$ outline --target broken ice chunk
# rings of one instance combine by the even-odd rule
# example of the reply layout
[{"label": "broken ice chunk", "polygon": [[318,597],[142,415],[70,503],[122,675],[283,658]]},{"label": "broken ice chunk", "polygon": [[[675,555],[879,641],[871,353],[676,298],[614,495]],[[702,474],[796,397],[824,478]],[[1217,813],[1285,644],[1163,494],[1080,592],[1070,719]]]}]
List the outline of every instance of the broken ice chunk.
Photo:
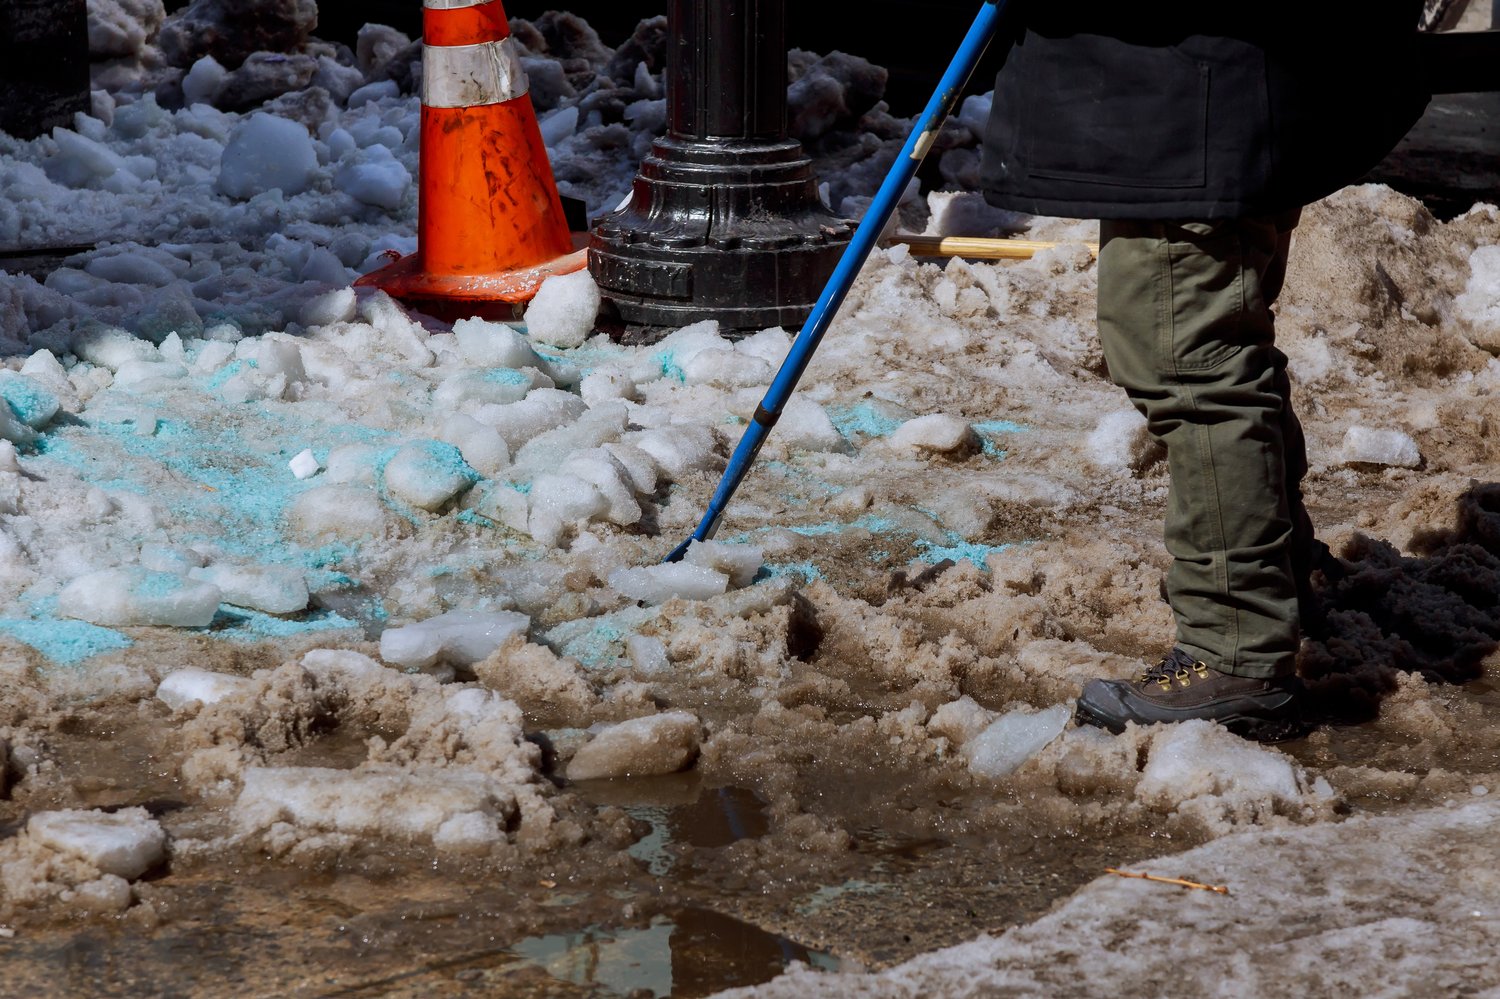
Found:
[{"label": "broken ice chunk", "polygon": [[1158,735],[1151,744],[1149,756],[1136,791],[1137,799],[1167,807],[1199,797],[1221,796],[1231,805],[1239,802],[1300,803],[1303,793],[1298,767],[1283,753],[1246,742],[1208,721],[1194,720],[1175,725]]},{"label": "broken ice chunk", "polygon": [[313,476],[320,470],[320,465],[311,449],[304,449],[288,462],[288,467],[298,480],[304,480]]},{"label": "broken ice chunk", "polygon": [[955,416],[939,413],[920,417],[906,422],[891,435],[890,442],[897,447],[915,451],[957,456],[972,453],[980,448],[978,436],[967,421]]},{"label": "broken ice chunk", "polygon": [[136,879],[165,858],[166,836],[159,823],[143,808],[135,807],[110,813],[94,810],[67,810],[44,812],[33,815],[27,823],[26,834],[32,841],[56,852],[82,860],[101,872],[128,879]]},{"label": "broken ice chunk", "polygon": [[581,345],[593,330],[601,303],[601,297],[598,287],[586,269],[571,274],[550,276],[543,283],[525,312],[528,332],[532,340],[562,348],[573,348]]},{"label": "broken ice chunk", "polygon": [[1369,464],[1409,468],[1418,468],[1422,463],[1422,456],[1415,441],[1406,433],[1395,430],[1382,430],[1359,426],[1350,426],[1343,439],[1340,455],[1341,462],[1345,464]]},{"label": "broken ice chunk", "polygon": [[160,682],[156,694],[157,698],[175,711],[193,702],[198,702],[206,706],[216,703],[248,687],[251,682],[246,678],[189,667],[170,674]]},{"label": "broken ice chunk", "polygon": [[205,568],[192,568],[188,574],[190,578],[213,584],[221,591],[221,602],[273,614],[292,614],[306,609],[310,598],[303,571],[292,566],[247,566],[216,565]]},{"label": "broken ice chunk", "polygon": [[411,625],[387,629],[380,637],[380,654],[385,661],[410,669],[425,670],[441,664],[468,665],[487,658],[513,634],[524,633],[529,627],[530,621],[526,614],[508,611],[487,612],[451,611]]},{"label": "broken ice chunk", "polygon": [[24,374],[5,370],[0,372],[0,396],[18,420],[34,429],[42,429],[55,417],[60,407],[59,399],[38,381]]},{"label": "broken ice chunk", "polygon": [[742,588],[751,584],[762,566],[763,554],[762,549],[747,545],[733,544],[727,542],[694,540],[690,544],[684,559],[687,563],[706,567],[728,575],[732,586],[736,588]]},{"label": "broken ice chunk", "polygon": [[373,489],[357,485],[329,485],[312,489],[298,497],[288,512],[288,519],[295,530],[308,539],[333,538],[352,541],[370,537],[378,538],[384,535],[391,521],[390,514]]},{"label": "broken ice chunk", "polygon": [[1071,716],[1071,710],[1063,704],[1037,712],[1020,707],[1003,715],[991,723],[981,732],[962,746],[962,751],[974,773],[987,777],[996,778],[1011,774],[1060,735]]},{"label": "broken ice chunk", "polygon": [[838,431],[822,406],[805,397],[794,396],[787,404],[777,425],[777,438],[787,444],[810,451],[828,451],[845,445],[845,439]]},{"label": "broken ice chunk", "polygon": [[630,435],[625,442],[648,454],[674,480],[680,480],[693,471],[709,470],[716,464],[717,454],[716,442],[711,428],[701,425],[672,425]]},{"label": "broken ice chunk", "polygon": [[[281,822],[311,833],[332,832],[409,841],[442,839],[441,845],[469,849],[504,839],[502,826],[517,810],[513,794],[489,775],[476,772],[437,770],[410,772],[390,770],[353,771],[318,768],[291,767],[285,768],[251,768],[245,772],[242,790],[231,812],[243,831],[266,831]],[[452,821],[463,816],[477,816],[450,827]]]},{"label": "broken ice chunk", "polygon": [[148,626],[207,627],[212,621],[221,599],[220,589],[210,583],[188,579],[178,575],[137,568],[117,568],[97,571],[73,580],[59,594],[57,607],[59,614],[103,626]]},{"label": "broken ice chunk", "polygon": [[480,479],[479,474],[464,461],[461,452],[453,445],[435,440],[420,440],[405,444],[385,467],[384,477],[386,486],[393,496],[423,510],[437,512]]},{"label": "broken ice chunk", "polygon": [[186,575],[190,569],[201,567],[204,563],[203,556],[191,548],[158,543],[147,543],[142,546],[140,564],[148,570]]},{"label": "broken ice chunk", "polygon": [[567,779],[575,781],[605,778],[670,774],[686,769],[698,755],[702,728],[696,716],[687,711],[673,711],[631,720],[607,727],[579,750],[567,768]]},{"label": "broken ice chunk", "polygon": [[725,593],[729,583],[729,575],[701,565],[683,562],[614,570],[608,577],[608,585],[630,599],[652,604],[659,604],[673,598],[700,600]]},{"label": "broken ice chunk", "polygon": [[659,639],[642,635],[631,635],[626,640],[626,647],[629,658],[636,672],[643,676],[652,676],[666,673],[671,667],[665,644]]}]

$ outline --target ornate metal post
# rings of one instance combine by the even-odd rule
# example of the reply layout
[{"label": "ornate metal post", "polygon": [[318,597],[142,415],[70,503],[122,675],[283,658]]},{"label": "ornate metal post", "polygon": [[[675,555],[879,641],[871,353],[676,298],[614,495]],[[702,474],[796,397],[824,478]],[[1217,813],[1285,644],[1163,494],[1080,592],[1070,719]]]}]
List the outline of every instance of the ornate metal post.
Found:
[{"label": "ornate metal post", "polygon": [[787,132],[785,0],[672,0],[669,15],[671,39],[667,69],[668,131],[642,163],[628,206],[601,218],[590,236],[590,267],[616,320],[628,328],[666,328],[714,318],[727,330],[755,330],[776,325],[796,328],[806,319],[852,232],[852,224],[834,215],[820,200],[810,160]]}]

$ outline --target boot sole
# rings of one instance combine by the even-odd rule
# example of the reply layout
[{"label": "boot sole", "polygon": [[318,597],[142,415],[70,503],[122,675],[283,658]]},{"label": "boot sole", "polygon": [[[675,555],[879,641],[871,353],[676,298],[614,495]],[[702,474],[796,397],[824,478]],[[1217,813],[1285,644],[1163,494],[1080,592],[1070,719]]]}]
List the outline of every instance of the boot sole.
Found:
[{"label": "boot sole", "polygon": [[[1237,736],[1261,743],[1274,743],[1288,741],[1303,737],[1318,726],[1299,712],[1290,716],[1272,718],[1238,713],[1209,719]],[[1075,706],[1075,719],[1077,723],[1103,728],[1114,734],[1123,733],[1127,722],[1094,711],[1080,700]],[[1138,724],[1164,724],[1168,721],[1154,722],[1138,722]]]}]

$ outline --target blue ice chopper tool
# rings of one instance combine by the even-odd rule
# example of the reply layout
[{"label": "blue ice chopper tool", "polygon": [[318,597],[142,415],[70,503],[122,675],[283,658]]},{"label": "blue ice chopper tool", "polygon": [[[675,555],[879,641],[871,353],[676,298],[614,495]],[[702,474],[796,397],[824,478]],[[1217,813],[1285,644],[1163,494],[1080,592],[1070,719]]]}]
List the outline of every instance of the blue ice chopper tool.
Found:
[{"label": "blue ice chopper tool", "polygon": [[995,34],[1007,0],[986,0],[893,166],[883,182],[767,392],[740,439],[702,519],[692,535],[666,557],[665,562],[681,561],[693,540],[708,540],[714,536],[729,502],[749,470],[811,360],[813,354],[941,128]]}]

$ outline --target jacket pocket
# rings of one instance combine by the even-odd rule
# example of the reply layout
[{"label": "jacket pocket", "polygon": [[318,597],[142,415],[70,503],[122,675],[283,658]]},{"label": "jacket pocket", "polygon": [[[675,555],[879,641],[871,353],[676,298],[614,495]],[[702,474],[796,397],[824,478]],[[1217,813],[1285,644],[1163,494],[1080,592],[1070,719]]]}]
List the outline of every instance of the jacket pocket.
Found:
[{"label": "jacket pocket", "polygon": [[1032,35],[1022,47],[1030,99],[1023,103],[1021,132],[1027,173],[1032,177],[1143,188],[1198,188],[1206,184],[1207,122],[1211,75],[1209,64],[1189,58],[1174,47],[1137,45],[1101,36],[1078,35],[1055,40]]}]

